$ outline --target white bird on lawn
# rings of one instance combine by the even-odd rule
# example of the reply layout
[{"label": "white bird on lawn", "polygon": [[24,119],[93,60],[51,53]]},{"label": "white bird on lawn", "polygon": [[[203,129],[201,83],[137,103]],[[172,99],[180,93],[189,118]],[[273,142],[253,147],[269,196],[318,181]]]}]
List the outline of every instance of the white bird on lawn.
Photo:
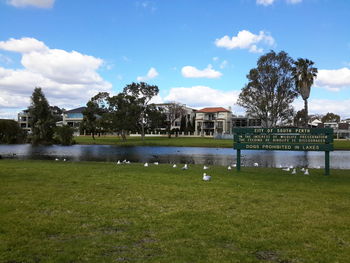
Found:
[{"label": "white bird on lawn", "polygon": [[309,175],[309,172],[307,168],[304,173],[304,175]]},{"label": "white bird on lawn", "polygon": [[227,166],[229,167],[226,169],[231,170],[232,169],[231,166]]},{"label": "white bird on lawn", "polygon": [[120,165],[121,163],[119,159],[117,162],[117,165]]},{"label": "white bird on lawn", "polygon": [[281,169],[284,171],[290,171],[290,168],[288,167],[286,168]]},{"label": "white bird on lawn", "polygon": [[296,169],[294,168],[291,174],[296,174]]},{"label": "white bird on lawn", "polygon": [[148,163],[146,162],[144,165],[144,167],[148,167]]},{"label": "white bird on lawn", "polygon": [[182,170],[187,170],[188,168],[187,164],[185,164],[182,168]]},{"label": "white bird on lawn", "polygon": [[130,164],[130,161],[126,161],[126,164]]},{"label": "white bird on lawn", "polygon": [[301,171],[304,172],[305,172],[305,168],[301,168]]},{"label": "white bird on lawn", "polygon": [[238,165],[234,164],[233,163],[233,167],[236,167]]},{"label": "white bird on lawn", "polygon": [[59,159],[57,158],[55,158],[55,161],[59,161]]},{"label": "white bird on lawn", "polygon": [[124,161],[123,159],[123,163],[127,163],[127,162],[126,158]]},{"label": "white bird on lawn", "polygon": [[211,180],[211,176],[210,176],[205,173],[203,173],[203,180],[206,181],[210,181]]},{"label": "white bird on lawn", "polygon": [[66,160],[64,157],[63,161],[65,162]]},{"label": "white bird on lawn", "polygon": [[258,167],[259,165],[259,164],[255,162],[254,165],[254,167]]},{"label": "white bird on lawn", "polygon": [[210,168],[204,165],[203,168],[205,170],[206,170]]},{"label": "white bird on lawn", "polygon": [[175,164],[174,163],[172,167],[175,168],[178,166]]},{"label": "white bird on lawn", "polygon": [[159,165],[159,162],[154,162],[154,165]]}]

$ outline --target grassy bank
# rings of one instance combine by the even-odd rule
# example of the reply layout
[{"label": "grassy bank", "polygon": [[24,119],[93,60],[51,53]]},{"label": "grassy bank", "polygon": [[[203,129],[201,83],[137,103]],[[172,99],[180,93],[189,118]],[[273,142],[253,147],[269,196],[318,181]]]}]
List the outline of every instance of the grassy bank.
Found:
[{"label": "grassy bank", "polygon": [[140,164],[120,165],[109,163],[70,163],[64,162],[0,160],[0,262],[280,262],[288,263],[301,262],[346,262],[350,257],[350,172],[345,170],[335,170],[330,177],[323,176],[323,170],[310,170],[311,176],[291,175],[278,169],[246,168],[238,175],[235,170],[229,171],[224,167],[211,167],[207,172],[213,176],[213,181],[205,182],[201,180],[203,170],[201,166],[192,166],[186,171],[166,165],[144,167]]},{"label": "grassy bank", "polygon": [[[92,144],[107,145],[130,146],[176,146],[180,147],[184,146],[191,147],[208,147],[229,148],[233,147],[233,140],[216,140],[212,138],[200,137],[194,137],[190,138],[186,137],[172,137],[170,140],[166,137],[146,137],[144,141],[139,137],[128,137],[127,141],[123,142],[119,137],[115,136],[107,136],[97,137],[94,141],[91,136],[79,136],[75,137],[75,141],[79,144]],[[335,150],[350,150],[350,140],[334,140],[334,146]]]}]

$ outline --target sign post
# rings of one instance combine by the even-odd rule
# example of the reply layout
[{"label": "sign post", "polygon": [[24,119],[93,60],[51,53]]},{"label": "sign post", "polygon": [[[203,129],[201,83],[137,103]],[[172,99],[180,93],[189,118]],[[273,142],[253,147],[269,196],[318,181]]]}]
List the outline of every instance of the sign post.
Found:
[{"label": "sign post", "polygon": [[330,175],[330,151],[333,151],[333,128],[233,128],[234,138],[234,147],[237,151],[237,171],[240,171],[241,155],[241,149],[252,150],[276,150],[299,151],[325,151],[325,175]]}]

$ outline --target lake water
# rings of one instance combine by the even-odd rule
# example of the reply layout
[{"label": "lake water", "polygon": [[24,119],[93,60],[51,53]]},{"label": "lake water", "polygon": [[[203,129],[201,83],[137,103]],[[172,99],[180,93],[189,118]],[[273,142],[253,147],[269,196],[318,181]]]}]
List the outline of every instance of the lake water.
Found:
[{"label": "lake water", "polygon": [[[62,146],[57,145],[49,146],[32,146],[28,144],[23,144],[19,145],[0,145],[0,155],[4,158],[27,159],[42,160],[67,159],[67,161],[102,161],[113,162],[126,159],[132,162],[147,162],[174,163],[204,164],[213,165],[228,165],[236,162],[236,151],[230,148],[179,147],[151,147],[145,146],[125,147],[121,147],[106,145],[84,145]],[[325,155],[324,152],[300,152],[296,151],[292,152],[286,151],[251,151],[247,150],[242,152],[242,164],[245,166],[252,166],[256,162],[263,167],[293,166],[315,168],[319,167],[323,168]],[[350,169],[350,151],[335,151],[330,153],[331,159],[331,168],[338,169]]]}]

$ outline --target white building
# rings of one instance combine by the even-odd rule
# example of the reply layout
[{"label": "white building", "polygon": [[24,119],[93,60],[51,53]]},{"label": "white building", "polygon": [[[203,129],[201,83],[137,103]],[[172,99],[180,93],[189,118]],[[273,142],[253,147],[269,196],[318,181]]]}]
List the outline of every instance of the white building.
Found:
[{"label": "white building", "polygon": [[211,108],[204,108],[196,112],[195,125],[195,135],[205,135],[226,134],[232,134],[232,113],[231,111],[221,107],[213,107]]}]

